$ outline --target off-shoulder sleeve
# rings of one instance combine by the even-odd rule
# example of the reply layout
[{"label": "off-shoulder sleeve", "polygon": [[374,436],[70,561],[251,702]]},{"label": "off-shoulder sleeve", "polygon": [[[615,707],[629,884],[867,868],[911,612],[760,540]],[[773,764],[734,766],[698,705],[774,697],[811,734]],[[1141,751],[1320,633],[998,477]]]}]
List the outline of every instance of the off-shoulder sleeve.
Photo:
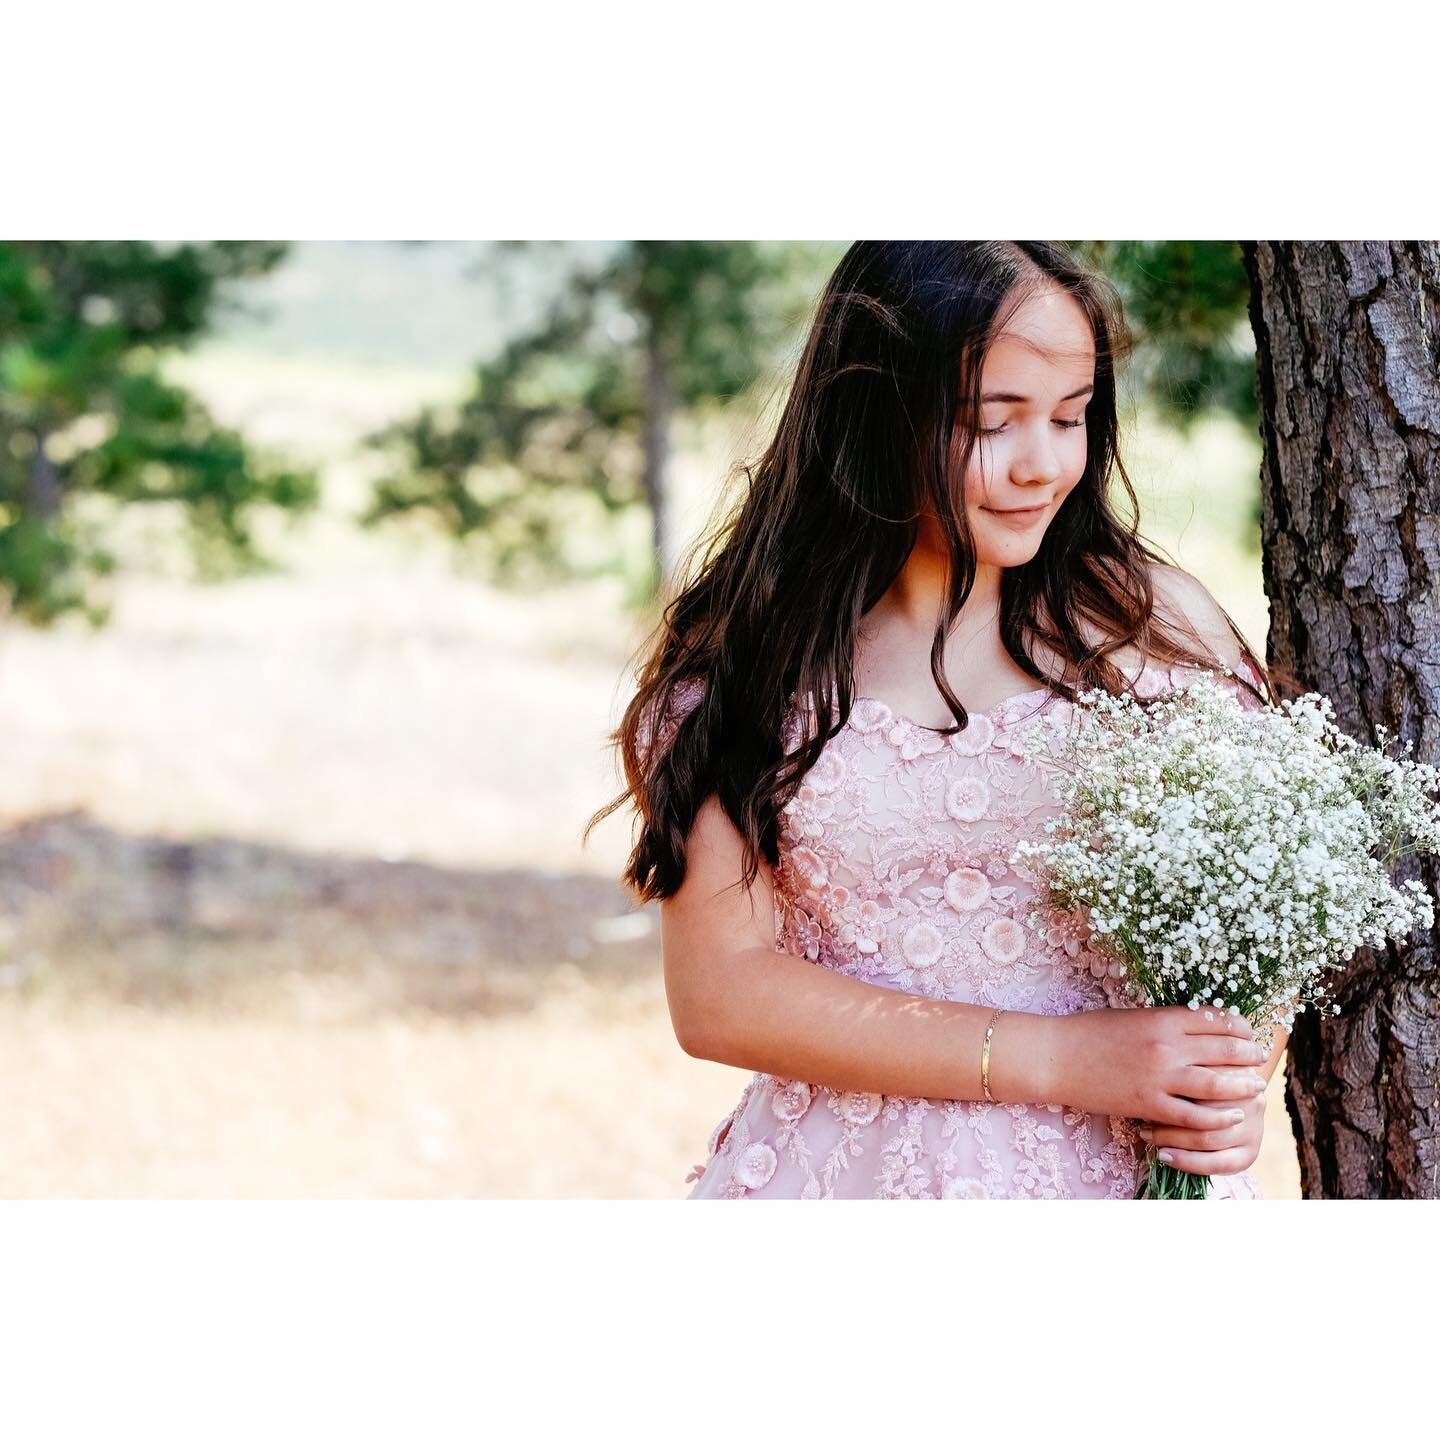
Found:
[{"label": "off-shoulder sleeve", "polygon": [[[1243,709],[1258,711],[1267,707],[1263,699],[1264,685],[1257,670],[1242,656],[1232,668],[1233,675],[1228,677],[1221,673],[1218,666],[1202,667],[1179,663],[1172,664],[1166,671],[1146,671],[1137,682],[1137,694],[1152,695],[1172,690],[1186,689],[1202,675],[1212,674],[1221,687],[1234,696]],[[1238,677],[1242,677],[1261,692],[1261,696],[1255,696]]]},{"label": "off-shoulder sleeve", "polygon": [[656,706],[653,700],[642,712],[637,730],[636,742],[642,767],[648,770],[653,757],[663,754],[673,740],[676,731],[683,720],[698,704],[705,691],[705,681],[699,677],[690,677],[677,685],[672,693],[670,703],[661,719],[657,729],[655,722]]},{"label": "off-shoulder sleeve", "polygon": [[1242,708],[1253,710],[1261,710],[1266,708],[1266,703],[1263,698],[1265,687],[1263,680],[1253,665],[1242,656],[1237,666],[1232,667],[1236,673],[1262,693],[1258,696],[1254,695],[1244,684],[1232,681],[1228,682]]}]

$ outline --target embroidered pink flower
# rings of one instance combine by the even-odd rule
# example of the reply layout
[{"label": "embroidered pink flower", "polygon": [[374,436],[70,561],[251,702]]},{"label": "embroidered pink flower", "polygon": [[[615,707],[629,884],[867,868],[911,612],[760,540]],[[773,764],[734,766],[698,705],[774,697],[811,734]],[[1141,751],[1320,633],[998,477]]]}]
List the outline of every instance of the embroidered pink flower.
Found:
[{"label": "embroidered pink flower", "polygon": [[907,962],[912,968],[927,969],[937,963],[943,951],[944,941],[939,931],[932,925],[926,922],[919,922],[908,929],[903,936],[901,947]]},{"label": "embroidered pink flower", "polygon": [[833,903],[836,907],[842,907],[849,903],[850,893],[846,887],[833,884],[830,888],[830,896]]},{"label": "embroidered pink flower", "polygon": [[808,890],[819,892],[827,886],[829,877],[827,867],[814,850],[802,846],[791,850],[791,864]]},{"label": "embroidered pink flower", "polygon": [[1090,974],[1099,980],[1105,978],[1108,972],[1109,964],[1108,957],[1097,951],[1091,953],[1089,963]]},{"label": "embroidered pink flower", "polygon": [[902,760],[914,761],[926,755],[939,753],[945,746],[945,738],[907,722],[899,722],[890,730],[888,738],[898,749]]},{"label": "embroidered pink flower", "polygon": [[974,867],[962,867],[953,871],[947,876],[944,886],[945,901],[957,912],[968,913],[981,907],[989,897],[991,887],[986,875]]},{"label": "embroidered pink flower", "polygon": [[945,1177],[942,1182],[941,1195],[942,1199],[950,1200],[989,1199],[984,1185],[979,1179],[972,1176],[957,1175]]},{"label": "embroidered pink flower", "polygon": [[[818,793],[814,787],[807,782],[800,786],[794,799],[791,803],[795,811],[804,818],[808,827],[833,817],[834,813],[834,801],[828,794]],[[814,829],[811,833],[818,836],[820,830]]]},{"label": "embroidered pink flower", "polygon": [[981,933],[981,945],[987,955],[998,964],[1009,965],[1020,959],[1024,952],[1024,932],[1021,926],[1008,917],[1000,917],[988,924]]},{"label": "embroidered pink flower", "polygon": [[761,1188],[770,1180],[776,1170],[777,1158],[773,1149],[764,1142],[758,1141],[749,1145],[736,1160],[732,1178],[740,1185],[752,1190]]},{"label": "embroidered pink flower", "polygon": [[1068,920],[1052,920],[1045,928],[1044,937],[1048,945],[1054,948],[1063,948],[1067,955],[1073,959],[1079,954],[1082,942],[1076,932],[1073,922]]},{"label": "embroidered pink flower", "polygon": [[800,946],[800,951],[807,959],[816,960],[819,955],[823,931],[819,922],[804,911],[797,909],[795,913],[797,936]]},{"label": "embroidered pink flower", "polygon": [[806,778],[809,785],[817,795],[827,795],[843,783],[847,773],[847,766],[843,757],[833,750],[827,749],[808,773]]},{"label": "embroidered pink flower", "polygon": [[885,925],[882,911],[874,900],[866,900],[859,905],[850,933],[855,948],[862,954],[873,954],[877,952],[884,937]]},{"label": "embroidered pink flower", "polygon": [[995,728],[991,720],[983,714],[971,714],[965,731],[948,737],[950,746],[960,755],[971,756],[979,754],[991,744],[995,734]]},{"label": "embroidered pink flower", "polygon": [[951,784],[946,795],[946,809],[949,815],[957,820],[972,821],[982,818],[986,812],[989,796],[988,785],[978,777],[961,777]]},{"label": "embroidered pink flower", "polygon": [[719,1145],[735,1117],[735,1111],[721,1118],[712,1131],[708,1143],[708,1154],[713,1158]]},{"label": "embroidered pink flower", "polygon": [[810,1085],[802,1081],[794,1081],[778,1086],[772,1095],[771,1108],[774,1115],[782,1121],[796,1121],[806,1113],[812,1100],[812,1091]]},{"label": "embroidered pink flower", "polygon": [[881,702],[871,699],[862,698],[856,701],[850,713],[849,725],[860,734],[871,734],[892,724],[893,717],[889,707]]},{"label": "embroidered pink flower", "polygon": [[879,1114],[883,1098],[878,1094],[865,1092],[843,1092],[833,1097],[831,1104],[843,1120],[848,1123],[862,1126],[871,1124]]},{"label": "embroidered pink flower", "polygon": [[782,811],[783,822],[787,833],[798,844],[812,843],[823,838],[826,823],[833,816],[833,805],[829,797],[817,796],[809,785],[802,785],[794,796],[787,802]]}]

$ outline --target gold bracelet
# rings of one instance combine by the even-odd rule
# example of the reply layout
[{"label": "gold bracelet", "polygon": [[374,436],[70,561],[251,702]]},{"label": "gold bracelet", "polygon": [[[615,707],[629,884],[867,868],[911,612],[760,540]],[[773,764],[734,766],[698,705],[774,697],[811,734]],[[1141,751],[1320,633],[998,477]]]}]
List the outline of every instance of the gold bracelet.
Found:
[{"label": "gold bracelet", "polygon": [[985,1035],[982,1048],[981,1067],[982,1088],[985,1100],[994,1103],[988,1084],[990,1045],[996,1022],[1001,1015],[1005,1013],[1002,1009],[997,1009],[990,1018]]}]

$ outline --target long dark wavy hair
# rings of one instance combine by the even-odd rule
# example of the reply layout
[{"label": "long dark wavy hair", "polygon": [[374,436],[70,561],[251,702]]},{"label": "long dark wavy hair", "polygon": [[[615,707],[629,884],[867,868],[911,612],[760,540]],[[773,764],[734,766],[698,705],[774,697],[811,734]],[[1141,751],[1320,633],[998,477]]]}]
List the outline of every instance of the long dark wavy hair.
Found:
[{"label": "long dark wavy hair", "polygon": [[[1080,689],[1133,692],[1128,675],[1106,657],[1129,644],[1158,661],[1211,668],[1220,662],[1193,632],[1180,632],[1155,611],[1148,562],[1169,563],[1138,534],[1139,504],[1118,453],[1116,370],[1132,344],[1114,286],[1058,242],[863,242],[850,246],[823,292],[773,439],[757,461],[738,466],[744,490],[727,519],[692,549],[681,584],[634,661],[639,686],[610,739],[622,757],[627,788],[591,818],[584,833],[632,799],[641,828],[621,879],[641,901],[674,896],[686,874],[686,840],[702,803],[713,793],[745,842],[747,889],[764,859],[775,866],[779,815],[827,743],[845,725],[854,701],[854,647],[860,620],[896,579],[916,543],[922,512],[933,514],[948,545],[947,586],[929,657],[933,679],[961,730],[969,720],[941,669],[945,640],[975,581],[975,549],[965,512],[963,480],[980,423],[980,376],[987,346],[1037,287],[1057,286],[1078,300],[1094,330],[1095,388],[1086,410],[1087,464],[1029,562],[1002,571],[998,628],[1005,649],[1024,672],[1072,701]],[[1028,653],[1037,638],[1062,658],[1069,684],[1054,684]],[[1274,682],[1227,613],[1227,625],[1274,702]],[[1111,473],[1120,477],[1133,514],[1127,524],[1111,509]],[[698,681],[704,688],[661,745],[653,741]],[[785,719],[794,712],[808,717],[797,749],[784,742]],[[1082,621],[1102,638],[1093,646],[1082,640]]]}]

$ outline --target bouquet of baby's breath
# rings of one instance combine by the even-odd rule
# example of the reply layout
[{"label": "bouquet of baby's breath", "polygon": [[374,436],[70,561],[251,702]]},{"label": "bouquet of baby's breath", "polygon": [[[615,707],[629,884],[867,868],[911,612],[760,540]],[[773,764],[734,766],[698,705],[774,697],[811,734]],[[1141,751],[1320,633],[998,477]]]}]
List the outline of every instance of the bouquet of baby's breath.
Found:
[{"label": "bouquet of baby's breath", "polygon": [[[1202,672],[1188,686],[1145,707],[1097,689],[1081,693],[1058,742],[1040,726],[1020,742],[1027,754],[1058,771],[1053,791],[1063,810],[1046,824],[1047,840],[1017,844],[1010,862],[1032,870],[1038,901],[1028,920],[1035,927],[1054,920],[1053,911],[1087,911],[1094,940],[1124,966],[1124,987],[1139,1005],[1219,1006],[1247,1018],[1268,1050],[1277,1024],[1289,1032],[1296,1013],[1326,1001],[1327,973],[1342,970],[1359,947],[1400,939],[1435,922],[1431,898],[1417,880],[1394,887],[1387,870],[1406,854],[1440,851],[1440,809],[1430,797],[1440,785],[1440,769],[1386,753],[1361,745],[1334,726],[1332,702],[1315,692],[1270,708],[1246,709],[1213,672]],[[1209,1180],[1159,1164],[1153,1155],[1139,1198],[1204,1198]]]}]

